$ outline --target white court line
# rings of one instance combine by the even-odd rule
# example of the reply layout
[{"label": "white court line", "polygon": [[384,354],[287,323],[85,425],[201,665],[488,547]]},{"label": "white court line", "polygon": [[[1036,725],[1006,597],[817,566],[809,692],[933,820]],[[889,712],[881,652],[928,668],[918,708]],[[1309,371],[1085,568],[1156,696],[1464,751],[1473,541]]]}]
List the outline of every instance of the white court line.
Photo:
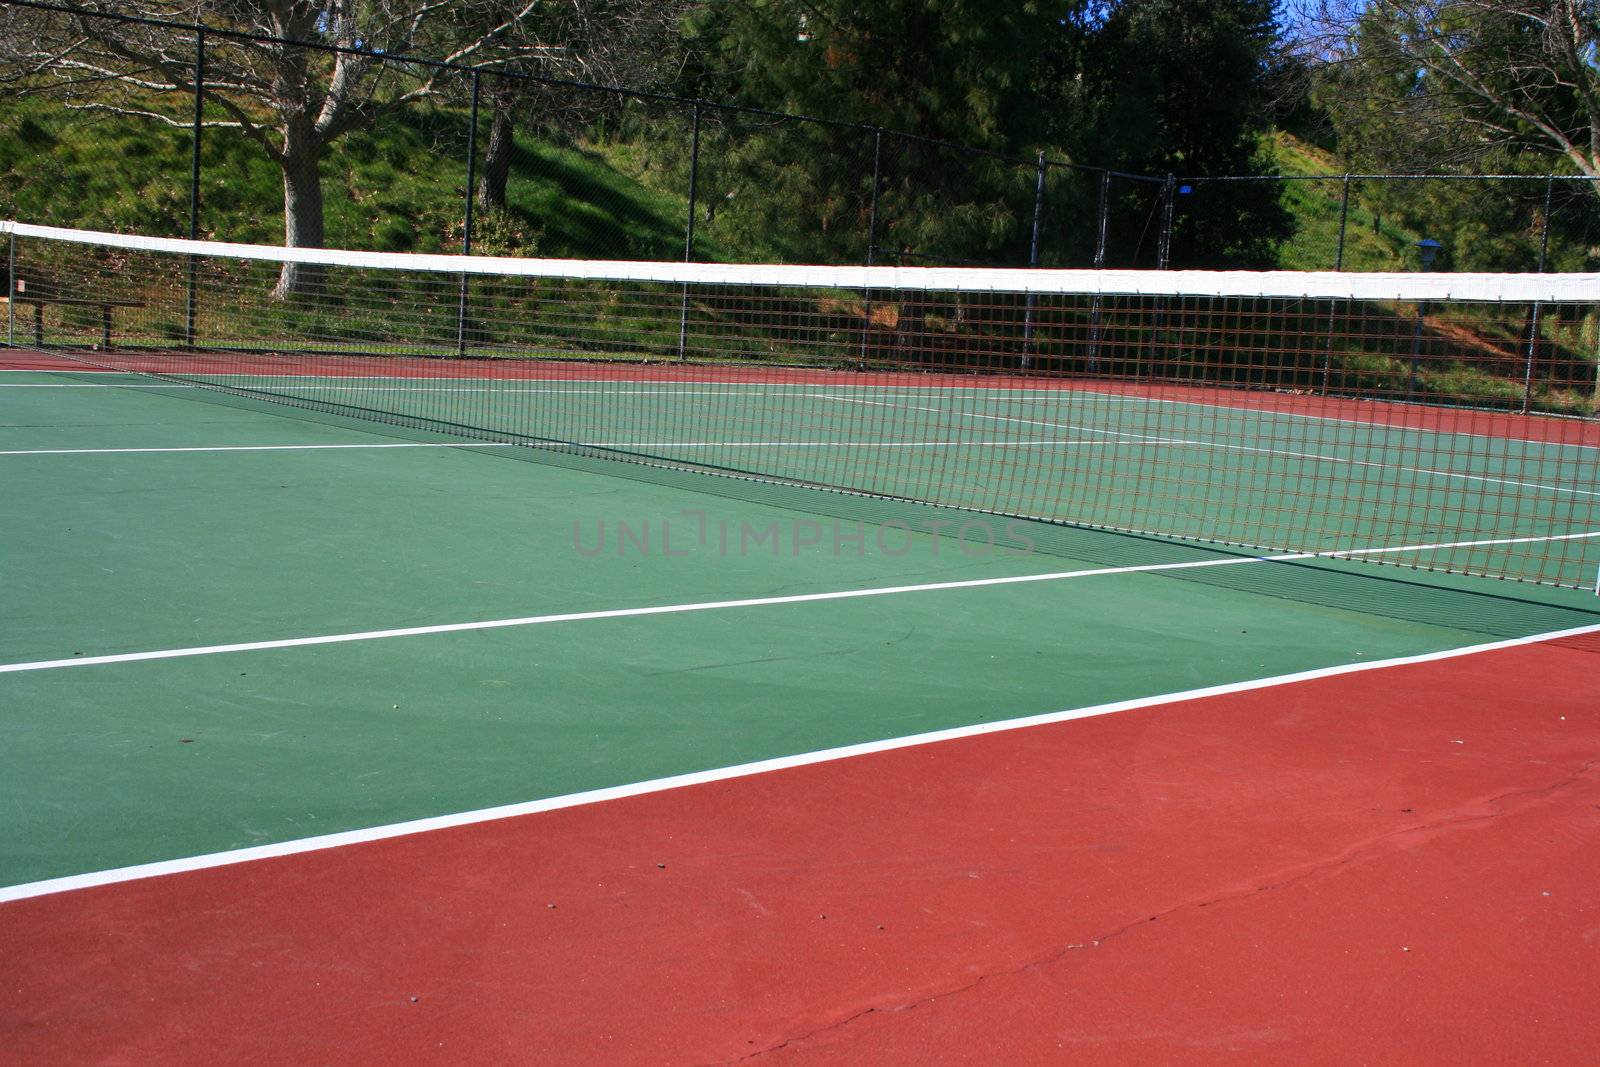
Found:
[{"label": "white court line", "polygon": [[[927,399],[955,394],[977,397],[1006,394],[1079,397],[1111,403],[1145,403],[1206,408],[1221,411],[1261,414],[1421,433],[1438,433],[1501,440],[1529,440],[1455,430],[1403,426],[1379,421],[1311,414],[1265,407],[1222,404],[1062,386],[1058,388],[1026,385],[953,386],[947,388],[918,384],[799,382],[749,383],[721,382],[720,392],[819,390],[857,390],[913,395],[918,389]],[[501,381],[556,382],[584,385],[610,385],[620,379],[571,378],[567,379],[455,377],[439,376],[413,378],[391,375],[240,374],[234,376],[270,377],[275,380],[310,379],[317,381],[415,381],[424,383]],[[137,374],[142,372],[106,371],[86,367],[61,369],[0,368],[0,374]],[[62,383],[12,384],[0,383],[0,388],[117,388],[116,383],[75,385]],[[717,382],[696,381],[661,381],[651,391],[670,393],[672,385],[717,386]],[[1485,410],[1409,405],[1404,409],[1461,410],[1476,414],[1513,414]],[[1349,402],[1387,403],[1383,400],[1333,396],[1321,399]],[[1598,450],[1598,446],[1577,443],[1531,441]],[[1244,391],[1244,395],[1278,396],[1277,390]],[[161,388],[155,385],[128,385],[127,388]],[[567,391],[556,388],[545,388],[549,392]]]},{"label": "white court line", "polygon": [[1098,429],[1077,424],[1047,421],[914,405],[903,405],[851,397],[823,395],[823,398],[841,402],[952,415],[959,417],[1016,423],[1101,434],[1129,439],[1118,444],[1184,446],[1217,450],[1270,455],[1384,469],[1393,469],[1435,477],[1493,483],[1572,495],[1600,497],[1600,492],[1556,486],[1541,483],[1454,472],[1439,469],[1391,464],[1375,461],[1288,450],[1245,446],[1196,439],[1176,438]]},{"label": "white court line", "polygon": [[981,588],[1140,573],[1153,573],[1241,565],[1391,553],[1432,551],[1456,548],[1600,538],[1600,530],[1578,533],[1387,547],[1359,548],[1232,557],[1055,572],[778,596],[551,614],[238,643],[0,664],[1,674],[326,645],[562,623],[845,600],[947,590]]},{"label": "white court line", "polygon": [[[852,403],[1062,429],[1120,437],[1147,444],[1185,446],[1314,460],[1349,465],[1400,470],[1425,476],[1527,488],[1563,494],[1600,498],[1600,492],[1527,481],[1296,451],[1243,446],[1196,439],[1170,438],[1100,429],[1084,425],[892,403],[802,391],[796,395]],[[1549,446],[1589,449],[1596,447],[1577,443],[1539,441],[1458,431],[1387,426],[1383,423],[1153,398],[1129,398],[1089,391],[1073,391],[1074,396],[1088,396],[1114,402],[1158,403],[1258,414],[1287,414],[1296,417],[1400,431]],[[716,396],[749,391],[756,386],[722,390],[648,389],[612,389],[586,390],[502,387],[459,389],[428,386],[392,386],[339,390],[344,393],[414,393],[418,392],[511,394]],[[69,384],[36,384],[8,385],[0,382],[0,388],[173,388],[165,385]],[[631,445],[620,443],[590,443],[587,447],[627,448],[716,447],[715,443],[643,442]],[[953,390],[949,393],[896,393],[906,399],[938,399],[948,395],[962,400],[986,396],[984,391]],[[281,392],[322,391],[339,387],[319,384],[295,387],[275,387]],[[837,387],[884,390],[916,387],[861,385]],[[823,445],[773,443],[762,447],[827,447]],[[1044,392],[996,387],[986,392]],[[988,447],[1023,447],[998,442],[984,444]],[[955,445],[929,444],[923,447],[951,447]],[[47,453],[0,452],[4,455]],[[482,379],[448,379],[474,382]],[[881,447],[914,447],[890,444]],[[179,388],[201,388],[185,384]],[[799,386],[807,390],[821,386]],[[353,377],[334,381],[358,380]]]},{"label": "white court line", "polygon": [[[1142,446],[1179,446],[1277,456],[1408,472],[1433,477],[1519,487],[1562,494],[1600,498],[1600,492],[1528,481],[1297,451],[1244,446],[1196,439],[1168,438],[1095,428],[1084,425],[892,403],[814,393],[819,398],[850,403],[1071,430],[1127,439],[1124,443]],[[447,443],[412,444],[163,448],[24,450],[0,451],[0,456],[153,452],[265,451],[319,448],[481,447],[513,444],[508,442],[486,442],[475,445]],[[560,442],[575,447],[620,448],[655,448],[780,447],[803,448],[848,447],[842,442]],[[1086,445],[1092,441],[1040,441],[912,442],[876,442],[848,444],[850,448],[874,447],[891,448],[930,447],[1020,447]],[[116,385],[8,386],[0,383],[0,388],[167,388],[163,386]],[[490,389],[471,390],[437,390],[443,392],[501,392]],[[667,391],[669,395],[698,395],[684,391]],[[511,392],[534,392],[538,390],[507,390]],[[412,391],[400,389],[367,391]]]},{"label": "white court line", "polygon": [[[768,394],[794,397],[821,396],[815,390],[858,389],[910,399],[981,399],[999,393],[1038,393],[1046,397],[1062,395],[1051,390],[1014,390],[1006,387],[930,390],[925,386],[817,385],[735,385],[722,388],[670,388],[659,386],[644,388],[562,388],[543,386],[522,386],[514,384],[519,379],[416,379],[420,384],[347,387],[344,383],[372,380],[394,383],[394,377],[368,378],[357,376],[329,377],[304,385],[278,384],[281,379],[309,377],[243,374],[209,375],[204,383],[176,382],[167,384],[133,383],[0,383],[0,389],[202,389],[216,385],[282,393],[338,392],[342,394],[416,393],[591,396],[743,396]],[[1073,396],[1085,395],[1092,400],[1113,400],[1109,395],[1072,392]],[[473,386],[440,386],[439,382],[471,382]],[[272,379],[270,387],[261,384],[262,377]],[[706,386],[713,383],[681,383],[685,385]],[[505,383],[484,385],[485,381]]]},{"label": "white court line", "polygon": [[75,455],[113,454],[239,452],[261,452],[317,450],[441,448],[474,449],[489,447],[517,447],[517,442],[485,441],[477,442],[465,441],[461,442],[408,442],[386,443],[308,444],[265,446],[200,446],[11,450],[0,451],[0,456]]},{"label": "white court line", "polygon": [[[847,390],[880,391],[922,390],[933,396],[959,392],[981,395],[993,393],[1039,393],[1045,395],[1068,393],[1136,402],[1142,398],[1089,390],[1018,385],[970,385],[943,387],[921,383],[894,384],[847,382],[743,382],[694,379],[658,379],[653,386],[659,388],[678,385],[710,387],[718,386],[729,392],[781,390]],[[269,377],[275,380],[303,379],[318,382],[364,381],[433,383],[450,382],[522,382],[552,386],[561,384],[584,385],[613,385],[630,382],[645,384],[649,378],[599,378],[507,377],[375,374],[371,375],[287,374],[264,369],[257,372],[235,371],[211,371],[211,377]],[[140,376],[162,372],[158,369],[143,371],[115,371],[83,366],[56,368],[0,368],[0,374]],[[83,387],[114,388],[116,383],[88,383]],[[31,387],[24,384],[0,384],[0,388]],[[43,387],[55,387],[57,383],[37,383]],[[646,364],[653,369],[665,364]],[[509,359],[504,365],[516,365]]]},{"label": "white court line", "polygon": [[1600,492],[1527,481],[1429,468],[1313,453],[1238,445],[1200,440],[1152,437],[1143,442],[1116,442],[1116,444],[1135,443],[1154,443],[1197,447],[1216,450],[1269,455],[1407,472],[1431,476],[1514,486],[1548,491],[1562,494],[1588,496],[1600,498]]},{"label": "white court line", "polygon": [[619,449],[656,449],[679,448],[706,449],[735,448],[840,448],[854,450],[869,448],[950,448],[974,447],[1023,448],[1031,447],[1100,446],[1123,444],[1101,440],[1038,439],[1032,440],[916,441],[903,442],[817,441],[671,441],[523,442],[489,441],[317,444],[262,446],[207,446],[0,450],[0,456],[69,455],[165,453],[424,448],[546,447],[550,446]]},{"label": "white court line", "polygon": [[[1455,436],[1501,442],[1517,442],[1547,446],[1600,451],[1600,445],[1590,445],[1577,442],[1550,441],[1453,429],[1399,425],[1382,421],[1319,415],[1261,407],[1208,403],[1204,401],[1135,396],[1083,389],[1070,391],[1074,394],[1119,403],[1148,403],[1201,408],[1211,411],[1274,415],[1292,418],[1435,436]],[[1343,397],[1326,398],[1355,403],[1391,404],[1398,410],[1460,411],[1480,415],[1511,415],[1515,413],[1470,408],[1404,404],[1400,402]],[[1256,392],[1256,396],[1277,394]]]},{"label": "white court line", "polygon": [[338,848],[611,801],[904,749],[1160,706],[1385,669],[1436,662],[1600,632],[1597,624],[1433,652],[1366,662],[1341,664],[1293,673],[921,733],[757,761],[536,800],[237,849],[35,881],[0,888],[0,903]]},{"label": "white court line", "polygon": [[[394,386],[364,390],[378,392],[481,392],[531,394],[626,395],[737,395],[750,392],[805,396],[813,390],[850,390],[871,391],[917,399],[959,398],[970,399],[1006,394],[1082,398],[1105,403],[1160,404],[1258,416],[1275,416],[1364,427],[1403,433],[1461,437],[1500,442],[1515,442],[1546,447],[1600,451],[1600,445],[1480,433],[1467,430],[1399,425],[1378,420],[1327,416],[1269,408],[1121,394],[1070,388],[1055,389],[1024,386],[955,387],[945,390],[922,385],[898,385],[831,383],[730,383],[723,388],[676,389],[670,388],[582,390],[550,387],[524,388],[437,389],[431,386]],[[0,388],[129,388],[133,389],[200,388],[204,386],[176,383],[169,385],[98,383],[0,383]],[[334,382],[367,381],[395,382],[393,375],[327,377],[314,375],[239,375],[280,379],[309,378]],[[484,378],[429,378],[416,380],[426,382],[484,382]],[[0,368],[0,373],[90,373],[86,371],[47,371]],[[577,384],[607,384],[610,379],[556,379]],[[331,384],[294,387],[302,391],[337,388]],[[678,384],[703,386],[715,383],[687,382]],[[1475,414],[1497,414],[1485,411]]]},{"label": "white court line", "polygon": [[1558,535],[1534,535],[1518,537],[1460,541],[1447,544],[1424,544],[1326,551],[1315,554],[1320,557],[1335,558],[1358,556],[1430,551],[1445,548],[1463,548],[1594,539],[1600,538],[1600,530]]},{"label": "white court line", "polygon": [[0,664],[0,673],[8,673],[344,643],[560,623],[854,599],[911,593],[1066,580],[1094,576],[1176,570],[1312,558],[1312,553],[1297,553],[1266,557],[1247,556],[1033,574],[769,597],[553,614],[240,643],[38,661]]},{"label": "white court line", "polygon": [[836,395],[818,394],[820,398],[847,403],[890,408],[897,410],[912,410],[1009,423],[1049,427],[1055,429],[1065,429],[1133,440],[1161,440],[1151,435],[1103,429],[1071,423],[978,413],[917,405],[905,405]]}]

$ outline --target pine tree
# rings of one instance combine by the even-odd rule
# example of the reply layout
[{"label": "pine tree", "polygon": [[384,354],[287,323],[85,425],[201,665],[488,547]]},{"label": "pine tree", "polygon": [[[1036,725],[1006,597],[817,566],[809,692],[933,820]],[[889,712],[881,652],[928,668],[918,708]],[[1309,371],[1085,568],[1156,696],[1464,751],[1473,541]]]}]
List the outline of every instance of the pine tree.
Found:
[{"label": "pine tree", "polygon": [[[1074,57],[1080,69],[1055,128],[1056,140],[1073,150],[1074,159],[1136,173],[1196,178],[1273,173],[1273,164],[1261,138],[1267,126],[1272,57],[1277,36],[1273,0],[1218,0],[1200,5],[1187,0],[1121,0],[1095,21],[1075,26]],[[1276,183],[1196,183],[1176,196],[1172,265],[1184,267],[1267,266],[1274,264],[1276,245],[1292,231],[1292,222],[1281,206]],[[1141,204],[1121,204],[1124,216],[1152,211],[1153,194],[1145,190],[1131,193]]]},{"label": "pine tree", "polygon": [[[1002,5],[983,0],[756,0],[704,7],[691,27],[701,67],[693,89],[700,96],[882,128],[1023,157],[1030,157],[1043,143],[1046,108],[1035,92],[1034,75],[1060,21],[1053,13],[1063,5],[1037,0]],[[731,116],[712,116],[701,177],[710,202],[723,204],[721,224],[770,227],[783,255],[858,262],[867,252],[875,156],[881,172],[875,256],[936,256],[947,260],[1004,258],[1017,263],[1031,216],[1033,167],[912,138],[877,137],[870,131]]]}]

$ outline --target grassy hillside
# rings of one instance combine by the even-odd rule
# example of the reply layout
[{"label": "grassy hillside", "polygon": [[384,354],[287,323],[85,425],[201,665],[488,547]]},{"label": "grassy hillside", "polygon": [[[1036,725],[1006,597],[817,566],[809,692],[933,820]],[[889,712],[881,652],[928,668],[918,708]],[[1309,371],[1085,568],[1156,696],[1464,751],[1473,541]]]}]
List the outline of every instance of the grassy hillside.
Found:
[{"label": "grassy hillside", "polygon": [[[188,221],[189,132],[133,119],[72,114],[50,101],[0,101],[0,217],[162,235],[186,233]],[[675,259],[682,255],[686,200],[678,191],[683,176],[653,157],[646,144],[555,144],[524,134],[514,160],[506,211],[481,218],[474,245],[481,252],[560,257]],[[413,109],[382,127],[346,138],[322,165],[329,245],[393,251],[452,251],[460,247],[467,133],[466,119],[458,110]],[[203,153],[203,235],[229,240],[268,243],[281,242],[281,176],[263,151],[233,130],[208,131]],[[1418,387],[1425,396],[1477,395],[1515,406],[1521,395],[1518,324],[1484,322],[1463,337],[1461,322],[1427,316],[1432,352],[1484,350],[1471,360],[1425,359]],[[1281,183],[1297,231],[1279,252],[1284,269],[1332,270],[1338,257],[1342,179],[1323,177]],[[1342,259],[1343,270],[1415,270],[1417,233],[1376,210],[1377,193],[1352,182]],[[756,229],[706,226],[696,244],[702,259],[750,260],[782,256],[777,239]],[[1592,411],[1592,375],[1579,368],[1555,376],[1535,375],[1534,403],[1548,410]],[[1596,323],[1593,316],[1547,317],[1541,329],[1558,357],[1573,365],[1592,360]],[[1285,175],[1337,175],[1341,161],[1282,132],[1271,140],[1278,167]],[[1410,373],[1391,359],[1337,345],[1331,354],[1336,366],[1372,384]],[[945,348],[982,343],[956,317]],[[1416,309],[1395,308],[1408,325]]]},{"label": "grassy hillside", "polygon": [[[9,175],[0,188],[0,216],[35,222],[169,236],[187,233],[191,144],[188,131],[134,119],[73,115],[50,101],[0,101],[0,170]],[[672,258],[682,256],[684,199],[653,189],[613,165],[606,152],[582,145],[562,147],[525,135],[518,140],[504,217],[484,219],[477,236],[480,250],[561,257]],[[380,128],[346,137],[322,164],[329,246],[391,251],[442,251],[460,248],[467,135],[466,117],[449,109],[413,109]],[[256,243],[281,243],[281,172],[259,147],[234,130],[207,130],[202,158],[202,232],[205,237]]]},{"label": "grassy hillside", "polygon": [[[1297,223],[1297,232],[1280,250],[1279,265],[1288,270],[1332,270],[1339,261],[1339,236],[1344,182],[1336,177],[1284,182],[1284,203]],[[1414,244],[1422,236],[1374,210],[1358,181],[1351,182],[1341,269],[1352,271],[1388,271],[1419,268]],[[1336,156],[1278,130],[1270,138],[1274,158],[1281,174],[1300,177],[1338,174],[1344,166]]]},{"label": "grassy hillside", "polygon": [[[162,235],[184,234],[188,225],[190,146],[188,130],[133,119],[66,112],[55,101],[0,101],[0,167],[9,177],[0,187],[0,216],[38,222]],[[671,259],[681,257],[686,206],[681,175],[653,172],[648,153],[636,145],[556,145],[526,133],[519,137],[504,216],[484,218],[474,240],[479,251],[559,257]],[[322,164],[329,246],[391,251],[444,251],[460,248],[467,136],[466,117],[454,109],[417,107],[380,127],[344,138]],[[202,235],[236,242],[281,242],[281,173],[260,148],[234,130],[208,130],[202,156]],[[1340,178],[1282,182],[1283,195],[1298,228],[1278,254],[1281,268],[1301,270],[1333,269],[1339,258]],[[1352,185],[1342,262],[1344,270],[1414,270],[1416,233],[1376,213],[1357,182]],[[1270,139],[1279,170],[1286,175],[1326,175],[1341,170],[1338,159],[1281,131]],[[748,233],[712,234],[703,226],[696,248],[701,259],[758,259],[782,254]]]},{"label": "grassy hillside", "polygon": [[[1526,349],[1524,309],[1513,308],[1500,315],[1483,308],[1470,315],[1460,309],[1423,308],[1425,351],[1452,353],[1444,358],[1425,358],[1419,372],[1419,385],[1426,395],[1481,397],[1487,403],[1515,408],[1520,405],[1524,387],[1521,378]],[[1570,308],[1560,313],[1548,310],[1541,320],[1542,347],[1530,398],[1536,409],[1588,415],[1595,411],[1593,355],[1600,326],[1594,315]],[[1350,182],[1342,261],[1344,271],[1420,270],[1415,243],[1425,235],[1403,223],[1396,212],[1383,213],[1376,183]],[[1280,264],[1285,270],[1332,270],[1339,246],[1342,182],[1341,177],[1285,182],[1285,203],[1298,224],[1296,234],[1280,249]],[[1285,175],[1324,176],[1341,172],[1345,164],[1336,156],[1278,130],[1270,141],[1279,170]],[[1333,354],[1347,373],[1396,380],[1405,373],[1395,362],[1353,349]],[[1527,233],[1514,231],[1496,235],[1502,242],[1531,241]],[[1405,314],[1415,314],[1416,309],[1404,306]]]}]

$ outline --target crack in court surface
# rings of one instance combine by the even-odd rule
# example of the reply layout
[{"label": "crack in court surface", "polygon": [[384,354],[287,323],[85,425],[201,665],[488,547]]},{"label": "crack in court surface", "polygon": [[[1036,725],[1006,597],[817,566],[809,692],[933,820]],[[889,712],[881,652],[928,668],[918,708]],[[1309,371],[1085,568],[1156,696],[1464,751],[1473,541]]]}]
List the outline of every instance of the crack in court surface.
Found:
[{"label": "crack in court surface", "polygon": [[[1432,842],[1445,835],[1512,817],[1556,797],[1589,778],[1600,780],[1600,759],[1584,760],[1576,769],[1547,785],[1508,791],[1469,802],[1426,822],[1391,830],[1355,843],[1338,853],[1268,875],[1250,885],[1201,898],[1182,901],[1145,918],[1133,920],[1097,936],[1065,945],[1056,951],[1014,966],[980,974],[971,981],[897,1004],[868,1006],[845,1017],[723,1063],[738,1063],[760,1058],[847,1028],[870,1016],[897,1014],[960,996],[992,981],[1047,968],[1085,950],[1093,950],[1179,913],[1241,902],[1295,886],[1324,875],[1332,875],[1366,859],[1395,855]],[[1513,799],[1521,801],[1500,810],[1488,810]]]}]

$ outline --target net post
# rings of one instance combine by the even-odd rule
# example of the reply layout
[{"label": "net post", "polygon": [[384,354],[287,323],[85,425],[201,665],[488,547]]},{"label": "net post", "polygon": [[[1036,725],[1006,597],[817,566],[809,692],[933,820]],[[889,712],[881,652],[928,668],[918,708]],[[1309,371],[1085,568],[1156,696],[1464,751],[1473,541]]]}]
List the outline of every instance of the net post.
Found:
[{"label": "net post", "polygon": [[[1040,261],[1040,242],[1046,179],[1046,166],[1045,153],[1041,148],[1037,155],[1035,192],[1029,260],[1029,268],[1038,268]],[[1034,320],[1036,303],[1036,295],[1030,291],[1026,297],[1023,355],[1020,368],[1027,370],[1032,367],[1033,346],[1035,326]]]},{"label": "net post", "polygon": [[[1531,393],[1540,328],[1542,304],[1536,300],[1530,307],[1528,334],[1526,348],[1521,412],[1526,415],[1531,409]],[[1538,274],[1545,273],[1547,266],[1554,179],[1554,175],[1547,175],[1543,200],[1541,227],[1541,241],[1537,269]]]},{"label": "net post", "polygon": [[[463,229],[462,256],[470,255],[472,251],[472,235],[474,223],[477,130],[479,125],[481,94],[481,71],[473,69],[471,79],[465,195],[463,209]],[[468,275],[463,271],[458,281],[458,312],[456,353],[458,358],[466,357],[468,317]]]},{"label": "net post", "polygon": [[[873,132],[873,167],[870,193],[868,242],[866,252],[866,266],[874,266],[876,260],[878,215],[881,186],[881,168],[882,128],[875,128]],[[861,336],[859,354],[859,367],[864,370],[867,362],[872,319],[872,292],[869,288],[863,292]]]},{"label": "net post", "polygon": [[[691,152],[685,228],[684,262],[688,263],[693,261],[694,244],[698,189],[698,167],[701,137],[702,111],[701,106],[697,101],[692,109]],[[684,282],[681,292],[678,352],[679,361],[686,359],[687,341],[687,325],[689,306],[689,284]]]},{"label": "net post", "polygon": [[[200,229],[200,194],[206,39],[204,25],[196,25],[195,37],[191,168],[188,236],[190,240],[198,240]],[[185,323],[185,343],[190,348],[195,347],[197,320],[197,283],[198,261],[194,255],[189,255],[186,264],[187,285]]]}]

